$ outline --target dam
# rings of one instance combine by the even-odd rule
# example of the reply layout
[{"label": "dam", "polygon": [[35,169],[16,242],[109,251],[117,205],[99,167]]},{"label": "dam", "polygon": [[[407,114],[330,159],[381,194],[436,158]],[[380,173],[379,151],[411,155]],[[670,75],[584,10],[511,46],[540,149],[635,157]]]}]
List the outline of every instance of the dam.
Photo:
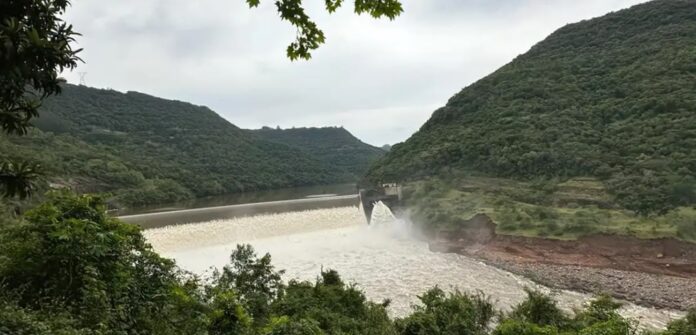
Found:
[{"label": "dam", "polygon": [[[285,270],[284,279],[315,280],[322,269],[333,269],[338,271],[346,282],[354,283],[373,301],[391,300],[389,311],[393,317],[406,316],[418,301],[418,295],[435,286],[448,290],[480,291],[490,296],[498,309],[506,310],[526,299],[525,288],[534,288],[551,294],[566,311],[581,307],[592,297],[580,293],[568,291],[552,291],[529,280],[461,255],[431,252],[426,242],[418,236],[408,220],[396,219],[386,205],[377,202],[372,212],[370,226],[356,200],[349,200],[354,204],[333,206],[327,201],[330,197],[315,203],[316,208],[307,208],[288,211],[272,211],[185,224],[165,225],[165,219],[152,221],[144,234],[155,250],[164,256],[173,259],[184,269],[205,277],[213,267],[220,268],[226,264],[230,253],[237,244],[251,244],[259,255],[270,253],[276,270]],[[660,328],[670,321],[681,316],[679,312],[641,307],[633,304],[625,304],[621,311],[623,315],[638,319],[643,327]],[[312,201],[304,201],[305,206]]]}]

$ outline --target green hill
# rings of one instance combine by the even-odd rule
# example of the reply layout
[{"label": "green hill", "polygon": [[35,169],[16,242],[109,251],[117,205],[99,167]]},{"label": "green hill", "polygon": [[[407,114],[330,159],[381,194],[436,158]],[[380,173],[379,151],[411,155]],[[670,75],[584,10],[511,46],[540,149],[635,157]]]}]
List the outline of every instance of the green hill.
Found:
[{"label": "green hill", "polygon": [[256,137],[226,121],[209,109],[187,103],[162,99],[135,92],[124,93],[80,86],[66,85],[62,94],[48,99],[41,108],[41,116],[35,123],[38,129],[26,137],[0,137],[0,156],[40,161],[51,183],[89,192],[113,192],[120,203],[131,204],[158,203],[232,192],[350,181],[350,175],[296,148]]},{"label": "green hill", "polygon": [[337,171],[346,171],[356,179],[365,174],[371,164],[385,154],[382,149],[364,143],[342,127],[306,128],[276,129],[265,127],[261,129],[250,131],[261,138],[273,142],[287,145],[300,150],[317,159],[329,165]]},{"label": "green hill", "polygon": [[569,25],[560,29],[505,66],[454,95],[445,106],[437,110],[418,132],[406,141],[397,145],[369,171],[367,178],[372,181],[403,181],[461,173],[526,181],[557,178],[562,181],[574,177],[591,177],[599,180],[611,198],[609,202],[641,214],[664,213],[676,207],[696,205],[696,0],[660,0],[639,5],[598,18]]}]

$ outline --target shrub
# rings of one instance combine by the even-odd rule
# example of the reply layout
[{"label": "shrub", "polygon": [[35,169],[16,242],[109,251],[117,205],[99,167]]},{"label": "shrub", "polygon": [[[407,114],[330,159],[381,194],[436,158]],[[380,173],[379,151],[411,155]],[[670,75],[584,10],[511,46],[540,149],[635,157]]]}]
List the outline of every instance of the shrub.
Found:
[{"label": "shrub", "polygon": [[[267,322],[271,316],[271,304],[284,294],[285,286],[280,278],[284,271],[276,271],[272,265],[270,253],[258,258],[251,245],[240,245],[231,253],[229,264],[224,267],[221,272],[214,272],[212,278],[212,285],[207,286],[206,291],[213,301],[220,299],[233,303],[238,298],[253,319],[254,327],[259,327]],[[235,295],[234,301],[230,295]]]},{"label": "shrub", "polygon": [[525,288],[527,295],[526,300],[514,307],[510,315],[514,319],[531,323],[543,326],[563,327],[569,323],[569,318],[558,307],[555,301],[549,296],[538,291],[527,288]]},{"label": "shrub", "polygon": [[676,224],[678,237],[688,240],[692,240],[692,241],[696,240],[696,220],[681,216],[676,219],[674,223]]},{"label": "shrub", "polygon": [[696,335],[696,309],[693,309],[688,312],[687,316],[683,319],[674,321],[669,324],[665,335]]},{"label": "shrub", "polygon": [[24,221],[3,228],[0,232],[0,275],[5,290],[13,292],[16,306],[26,311],[48,311],[46,305],[64,313],[69,313],[76,322],[76,327],[96,330],[122,329],[140,333],[161,334],[185,334],[200,325],[202,307],[191,287],[186,285],[185,278],[170,260],[163,259],[151,249],[137,227],[107,216],[104,204],[100,198],[91,196],[78,196],[64,191],[49,194],[49,200],[26,214]]},{"label": "shrub", "polygon": [[531,323],[523,321],[509,319],[504,321],[497,327],[493,333],[493,335],[555,335],[559,334],[558,329],[552,326],[541,326]]},{"label": "shrub", "polygon": [[608,295],[600,295],[591,301],[587,307],[580,313],[576,316],[576,320],[585,325],[588,325],[600,322],[605,322],[614,319],[621,318],[617,311],[622,305],[622,304],[615,301]]},{"label": "shrub", "polygon": [[458,291],[448,294],[436,287],[419,296],[422,306],[415,307],[414,312],[406,318],[396,321],[396,327],[400,334],[405,335],[436,334],[449,334],[480,335],[487,334],[490,323],[495,313],[492,304],[489,299],[481,294],[466,294]]},{"label": "shrub", "polygon": [[602,322],[591,325],[582,329],[578,333],[578,335],[634,335],[638,334],[637,328],[635,324],[626,320],[617,318]]},{"label": "shrub", "polygon": [[354,286],[345,284],[336,271],[329,270],[321,272],[321,277],[313,283],[302,281],[289,281],[284,297],[275,301],[272,308],[274,315],[285,316],[290,320],[296,322],[303,320],[314,320],[321,330],[328,334],[345,334],[390,335],[395,333],[392,323],[387,314],[386,309],[388,302],[377,304],[368,301],[364,294]]},{"label": "shrub", "polygon": [[262,334],[269,335],[323,335],[327,333],[322,331],[317,322],[313,320],[304,319],[296,320],[291,320],[286,317],[282,317],[273,321],[273,324],[264,330]]}]

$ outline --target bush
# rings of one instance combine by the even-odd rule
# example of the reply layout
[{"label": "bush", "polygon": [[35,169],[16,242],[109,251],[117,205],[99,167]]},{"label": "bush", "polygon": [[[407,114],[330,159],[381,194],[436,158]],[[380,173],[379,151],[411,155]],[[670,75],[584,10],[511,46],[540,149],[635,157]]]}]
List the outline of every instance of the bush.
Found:
[{"label": "bush", "polygon": [[674,321],[669,324],[667,330],[664,335],[696,335],[696,309],[693,309],[688,312],[687,316],[683,319]]},{"label": "bush", "polygon": [[549,296],[537,291],[528,288],[524,288],[527,294],[527,299],[512,309],[510,316],[514,319],[544,326],[564,327],[569,323],[569,319],[558,307],[555,301]]},{"label": "bush", "polygon": [[313,320],[301,319],[296,321],[288,319],[286,316],[273,321],[273,324],[265,329],[263,333],[267,335],[323,335],[327,333],[322,331],[317,322]]},{"label": "bush", "polygon": [[674,224],[676,224],[677,232],[677,236],[682,239],[696,241],[696,220],[681,216],[675,220]]},{"label": "bush", "polygon": [[154,204],[171,203],[190,199],[194,198],[192,192],[176,182],[172,180],[164,179],[158,179],[154,180],[147,180],[143,186],[139,188],[131,189],[124,191],[117,196],[118,202],[133,205],[141,205]]},{"label": "bush", "polygon": [[246,334],[252,332],[252,319],[245,309],[243,305],[238,298],[234,291],[229,290],[218,291],[211,297],[210,302],[209,320],[208,330],[210,335],[241,334]]},{"label": "bush", "polygon": [[578,333],[578,335],[635,335],[638,333],[636,325],[634,323],[621,319],[617,318],[606,321],[594,324],[582,329]]},{"label": "bush", "polygon": [[419,296],[422,306],[415,307],[414,312],[406,318],[396,321],[396,327],[400,334],[405,335],[446,334],[481,335],[488,333],[490,323],[495,314],[492,304],[488,298],[480,294],[466,294],[458,291],[448,294],[436,287]]},{"label": "bush", "polygon": [[597,231],[599,227],[606,224],[607,220],[594,210],[581,209],[575,212],[570,220],[567,224],[566,228],[568,232],[576,233],[581,234],[589,234]]},{"label": "bush", "polygon": [[258,258],[253,248],[249,245],[240,245],[230,254],[230,263],[223,268],[221,272],[215,272],[212,277],[212,284],[206,288],[208,295],[213,297],[214,302],[219,296],[230,301],[229,295],[238,295],[254,322],[254,326],[258,328],[267,322],[271,316],[271,304],[284,294],[285,286],[280,278],[284,271],[276,271],[272,265],[270,253]]},{"label": "bush", "polygon": [[43,313],[20,307],[4,298],[0,298],[0,334],[25,335],[56,334],[54,335],[88,335],[93,333],[85,329],[76,328],[77,322],[71,316],[64,313]]},{"label": "bush", "polygon": [[328,334],[349,334],[384,335],[396,334],[393,325],[386,312],[387,301],[377,304],[368,301],[364,294],[355,287],[344,283],[336,271],[330,270],[321,272],[321,276],[315,283],[292,281],[288,284],[285,295],[273,304],[273,314],[287,316],[291,321],[298,322],[305,320],[315,320],[322,331]]},{"label": "bush", "polygon": [[534,206],[525,209],[525,212],[534,219],[540,221],[545,221],[550,219],[554,219],[558,218],[558,214],[553,208],[538,206]]},{"label": "bush", "polygon": [[161,258],[146,243],[138,228],[107,216],[101,198],[91,196],[79,196],[58,191],[49,195],[49,200],[26,214],[24,221],[3,228],[0,232],[0,277],[5,290],[13,293],[16,306],[26,311],[44,311],[57,310],[72,315],[77,328],[88,328],[94,330],[121,329],[154,334],[186,334],[190,328],[199,327],[201,307],[196,297],[172,261]]},{"label": "bush", "polygon": [[583,311],[576,316],[576,321],[586,326],[601,322],[606,322],[612,320],[621,318],[617,311],[622,305],[606,295],[600,295],[591,301],[584,311]]},{"label": "bush", "polygon": [[523,321],[509,319],[504,321],[497,327],[493,333],[493,335],[555,335],[559,334],[558,329],[552,326],[541,326]]}]

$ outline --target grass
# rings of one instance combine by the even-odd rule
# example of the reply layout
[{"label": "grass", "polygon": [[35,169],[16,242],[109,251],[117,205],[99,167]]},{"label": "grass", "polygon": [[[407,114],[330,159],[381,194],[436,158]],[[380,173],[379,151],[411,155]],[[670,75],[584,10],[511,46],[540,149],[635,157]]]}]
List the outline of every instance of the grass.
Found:
[{"label": "grass", "polygon": [[496,230],[498,234],[532,237],[541,237],[566,240],[576,239],[583,236],[600,233],[632,236],[644,239],[650,239],[666,237],[696,242],[696,210],[692,208],[680,208],[662,216],[642,217],[619,207],[605,190],[601,182],[592,178],[576,178],[562,181],[548,180],[525,182],[506,179],[471,176],[462,176],[448,179],[431,179],[412,182],[405,185],[405,201],[412,210],[412,217],[429,229],[453,229],[478,213],[488,214],[497,225]]}]

